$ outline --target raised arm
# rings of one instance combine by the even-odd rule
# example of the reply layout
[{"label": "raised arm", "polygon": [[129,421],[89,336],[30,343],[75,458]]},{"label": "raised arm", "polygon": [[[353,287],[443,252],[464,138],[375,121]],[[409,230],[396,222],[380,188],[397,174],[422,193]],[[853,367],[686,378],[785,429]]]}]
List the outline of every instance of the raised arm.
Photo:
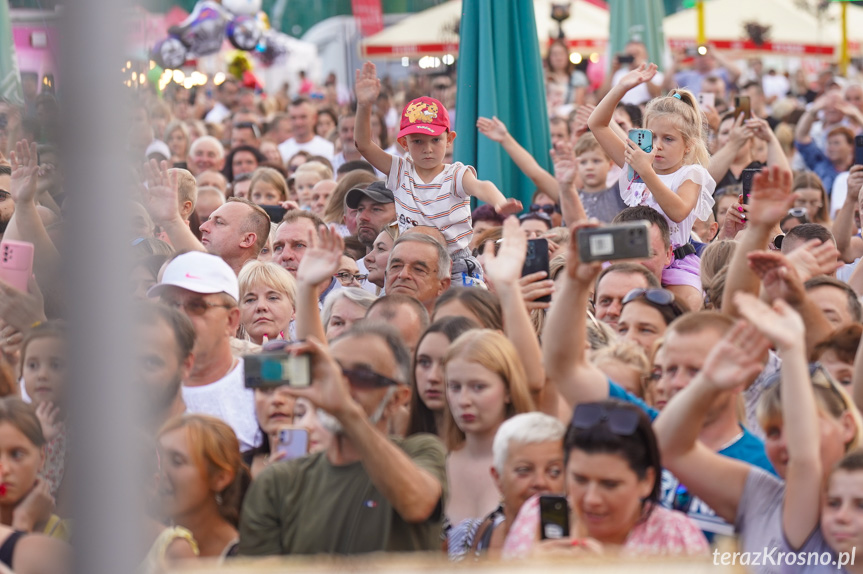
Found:
[{"label": "raised arm", "polygon": [[571,142],[565,141],[558,144],[550,151],[554,167],[555,177],[559,186],[559,203],[563,219],[569,227],[580,222],[587,221],[587,215],[575,186],[575,178],[577,171],[577,166]]},{"label": "raised arm", "polygon": [[591,289],[602,268],[600,263],[584,263],[580,261],[578,245],[578,230],[585,227],[597,227],[597,223],[582,223],[572,227],[567,256],[567,262],[560,289],[556,292],[550,309],[547,314],[543,335],[543,355],[547,377],[556,384],[560,394],[572,408],[581,403],[599,401],[609,398],[608,378],[586,357],[587,342],[586,325],[589,298]]},{"label": "raised arm", "polygon": [[9,193],[15,204],[15,210],[2,238],[29,242],[34,245],[34,272],[44,285],[54,284],[60,261],[59,253],[49,236],[38,213],[36,199],[38,192],[39,168],[37,161],[37,144],[22,140],[16,143],[16,149],[10,155],[12,173]]},{"label": "raised arm", "polygon": [[833,332],[833,327],[826,318],[820,308],[811,297],[807,294],[799,273],[793,264],[783,254],[773,251],[759,251],[748,254],[750,267],[763,283],[763,294],[771,304],[780,299],[785,301],[802,316],[807,327],[805,332],[807,356],[813,352],[817,344],[829,336]]},{"label": "raised arm", "polygon": [[658,67],[654,64],[643,64],[638,68],[626,74],[616,86],[612,87],[606,95],[592,112],[588,121],[588,126],[606,153],[618,166],[622,167],[624,163],[625,144],[615,133],[610,126],[617,105],[629,90],[645,82],[649,82],[656,74]]},{"label": "raised arm", "polygon": [[820,455],[819,426],[815,398],[810,379],[804,335],[805,328],[803,320],[784,300],[775,301],[772,308],[752,295],[740,292],[734,299],[742,314],[766,336],[773,342],[782,361],[781,370],[781,400],[783,420],[788,421],[783,427],[788,453],[788,459],[782,517],[784,534],[792,549],[798,549],[804,544],[818,524],[820,515],[822,471]]},{"label": "raised arm", "polygon": [[731,167],[739,151],[749,140],[753,135],[753,129],[744,123],[744,115],[742,112],[734,121],[727,143],[714,154],[710,158],[708,166],[708,172],[714,180],[718,182],[722,180]]},{"label": "raised arm", "polygon": [[340,259],[344,249],[344,242],[339,234],[323,225],[317,233],[309,232],[308,247],[297,269],[296,334],[298,339],[303,340],[313,337],[321,341],[327,340],[318,305],[318,294],[322,283],[331,281],[338,268]]},{"label": "raised arm", "polygon": [[805,110],[798,121],[795,130],[795,142],[804,145],[811,143],[812,139],[810,135],[811,129],[817,117],[818,112],[824,107],[827,102],[826,95],[822,95],[821,97],[817,98],[809,108]]},{"label": "raised arm", "polygon": [[545,389],[546,377],[542,359],[542,352],[522,296],[522,291],[519,280],[526,256],[527,238],[516,217],[510,216],[505,221],[503,227],[503,238],[497,255],[491,243],[486,245],[485,251],[484,270],[501,301],[505,334],[519,352],[527,377],[528,385],[533,395],[537,396]]},{"label": "raised arm", "polygon": [[832,229],[836,244],[841,254],[843,261],[850,263],[856,259],[857,254],[852,245],[852,239],[857,230],[854,221],[854,213],[858,206],[861,188],[863,184],[863,165],[853,165],[850,170],[847,180],[847,193],[844,203],[837,213]]},{"label": "raised arm", "polygon": [[760,280],[749,267],[748,254],[754,251],[766,249],[772,232],[777,227],[779,222],[793,204],[794,196],[791,192],[791,173],[774,166],[765,169],[753,179],[753,185],[747,217],[748,223],[745,233],[739,236],[739,242],[730,262],[721,309],[725,313],[738,317],[737,310],[732,298],[733,294],[739,291],[747,292],[757,295],[760,289]]},{"label": "raised arm", "polygon": [[168,236],[172,245],[177,252],[190,251],[206,251],[203,245],[199,242],[183,219],[179,212],[178,187],[178,172],[169,173],[167,161],[162,161],[160,166],[154,159],[144,165],[144,172],[148,185],[141,189],[142,202],[153,220]]},{"label": "raised arm", "polygon": [[778,139],[767,121],[763,119],[754,117],[747,121],[747,125],[751,127],[754,136],[768,143],[767,158],[767,166],[776,166],[785,171],[791,171],[791,167]]},{"label": "raised arm", "polygon": [[670,470],[692,494],[699,497],[727,522],[734,523],[750,468],[748,464],[716,453],[699,441],[698,436],[707,419],[707,415],[718,397],[739,387],[756,377],[763,367],[763,357],[770,344],[750,325],[739,321],[711,351],[698,375],[671,399],[653,423],[664,466]]},{"label": "raised arm", "polygon": [[558,183],[554,176],[540,166],[534,157],[514,139],[503,122],[496,117],[491,119],[480,117],[477,121],[477,127],[480,132],[493,141],[500,143],[503,148],[517,166],[536,186],[539,191],[557,201],[559,197]]},{"label": "raised arm", "polygon": [[506,198],[493,182],[485,180],[479,180],[471,170],[466,170],[462,180],[465,192],[470,196],[475,197],[479,200],[494,206],[496,212],[503,216],[518,213],[523,209],[521,202],[514,198]]},{"label": "raised arm", "polygon": [[392,170],[392,156],[372,141],[371,132],[371,112],[380,92],[380,81],[376,75],[376,66],[370,62],[366,62],[361,70],[356,71],[355,89],[357,101],[357,108],[354,137],[357,149],[366,160],[382,173],[387,174]]},{"label": "raised arm", "polygon": [[856,353],[854,363],[854,371],[852,379],[852,392],[853,400],[857,409],[863,411],[863,339],[862,337]]},{"label": "raised arm", "polygon": [[[352,398],[350,388],[339,364],[330,356],[325,347],[314,339],[296,346],[293,352],[311,354],[313,385],[307,389],[291,388],[287,391],[298,397],[305,397],[315,406],[333,415],[342,425],[346,436],[358,453],[364,468],[376,489],[392,504],[393,508],[408,523],[418,523],[427,520],[443,502],[443,486],[438,477],[428,470],[419,466],[400,448],[387,438],[385,434],[371,423],[368,413]],[[443,472],[443,452],[441,452],[441,472]]]}]

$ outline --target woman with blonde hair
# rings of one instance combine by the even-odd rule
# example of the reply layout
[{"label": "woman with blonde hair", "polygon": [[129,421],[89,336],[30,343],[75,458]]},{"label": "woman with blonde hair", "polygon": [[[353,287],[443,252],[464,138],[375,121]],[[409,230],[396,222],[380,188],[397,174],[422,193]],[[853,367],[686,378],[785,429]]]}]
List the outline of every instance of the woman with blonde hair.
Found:
[{"label": "woman with blonde hair", "polygon": [[483,517],[496,508],[499,502],[494,484],[488,472],[493,463],[492,446],[495,434],[502,423],[514,415],[536,410],[529,388],[527,375],[515,346],[500,332],[488,329],[467,331],[452,342],[443,359],[446,387],[446,406],[443,418],[445,443],[450,454],[447,460],[447,473],[449,484],[446,514],[451,523],[455,524],[465,519]]},{"label": "woman with blonde hair", "polygon": [[237,546],[239,515],[244,495],[250,481],[247,467],[243,464],[238,440],[229,425],[214,417],[198,414],[186,414],[169,420],[160,430],[157,438],[160,467],[158,492],[161,514],[174,523],[173,536],[186,540],[195,554],[201,557],[225,557],[235,555]]},{"label": "woman with blonde hair", "polygon": [[171,154],[170,160],[174,167],[181,167],[185,168],[188,154],[191,142],[189,128],[183,121],[175,120],[169,123],[166,128],[164,134],[164,141],[168,144]]},{"label": "woman with blonde hair", "polygon": [[829,213],[830,203],[822,181],[814,172],[804,171],[794,177],[791,191],[797,195],[794,201],[794,208],[805,208],[808,222],[821,224],[829,229],[833,225]]},{"label": "woman with blonde hair", "polygon": [[297,168],[293,175],[298,204],[302,208],[312,208],[312,190],[317,183],[324,180],[333,180],[333,170],[319,161],[308,161]]},{"label": "woman with blonde hair", "polygon": [[250,261],[241,270],[238,278],[240,295],[239,304],[241,315],[241,327],[254,343],[262,344],[264,339],[290,338],[290,325],[295,316],[296,294],[296,280],[289,272],[274,262]]}]

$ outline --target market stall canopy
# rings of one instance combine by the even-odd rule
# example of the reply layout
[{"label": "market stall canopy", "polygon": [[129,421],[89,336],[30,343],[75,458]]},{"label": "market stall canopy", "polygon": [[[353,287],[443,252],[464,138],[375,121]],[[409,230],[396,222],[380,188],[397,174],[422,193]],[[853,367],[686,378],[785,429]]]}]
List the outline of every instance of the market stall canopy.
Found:
[{"label": "market stall canopy", "polygon": [[[462,0],[452,0],[411,16],[366,39],[362,44],[363,58],[419,58],[425,56],[439,56],[458,53],[459,46],[458,29],[462,13]],[[563,30],[571,50],[587,54],[605,50],[609,28],[609,11],[588,0],[573,0],[571,4],[571,15],[563,24]],[[533,4],[541,52],[545,54],[549,37],[558,37],[558,23],[550,18],[552,0],[536,0]]]},{"label": "market stall canopy", "polygon": [[[833,56],[837,49],[841,36],[838,14],[839,6],[831,6],[822,19],[801,8],[792,0],[709,0],[704,3],[706,35],[708,42],[720,50],[737,53],[741,56],[755,52],[769,52],[773,55],[804,56]],[[665,17],[662,30],[671,49],[696,46],[696,9],[687,9]],[[863,23],[863,9],[849,4],[849,35],[855,36]],[[759,32],[763,32],[763,43],[755,43],[746,27],[757,36]],[[851,50],[859,50],[859,45],[852,43]],[[854,21],[859,25],[855,30]]]}]

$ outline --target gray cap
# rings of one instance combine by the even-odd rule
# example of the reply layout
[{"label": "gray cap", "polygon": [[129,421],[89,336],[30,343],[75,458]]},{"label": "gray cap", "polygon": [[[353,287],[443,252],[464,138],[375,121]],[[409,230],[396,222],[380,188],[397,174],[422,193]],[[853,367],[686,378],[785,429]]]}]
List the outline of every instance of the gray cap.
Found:
[{"label": "gray cap", "polygon": [[394,203],[394,196],[393,191],[387,188],[385,182],[381,181],[375,181],[365,188],[356,187],[349,190],[345,197],[345,205],[351,209],[357,209],[360,201],[365,197],[367,197],[378,203]]}]

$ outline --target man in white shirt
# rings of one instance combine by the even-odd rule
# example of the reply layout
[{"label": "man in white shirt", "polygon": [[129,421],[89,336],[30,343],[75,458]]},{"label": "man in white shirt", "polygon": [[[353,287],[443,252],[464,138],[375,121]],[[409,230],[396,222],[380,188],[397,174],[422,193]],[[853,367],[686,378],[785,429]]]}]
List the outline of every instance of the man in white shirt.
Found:
[{"label": "man in white shirt", "polygon": [[166,266],[161,283],[151,288],[147,295],[160,297],[161,302],[184,312],[192,322],[196,335],[193,351],[194,363],[190,372],[183,382],[182,397],[188,412],[212,415],[228,423],[236,433],[243,451],[253,448],[258,441],[258,424],[255,416],[253,391],[244,387],[243,359],[234,357],[231,351],[231,337],[237,330],[240,318],[238,280],[230,266],[217,256],[201,252],[193,251],[177,256]]},{"label": "man in white shirt", "polygon": [[284,162],[288,162],[298,151],[306,151],[312,155],[320,155],[332,161],[334,154],[334,145],[326,139],[315,134],[314,129],[317,118],[317,111],[310,101],[304,98],[300,98],[293,101],[289,109],[289,115],[292,125],[293,137],[280,144],[278,148]]},{"label": "man in white shirt", "polygon": [[205,117],[205,122],[209,123],[220,124],[231,114],[233,107],[237,104],[239,92],[239,86],[237,81],[232,78],[228,78],[221,84],[216,87],[216,103],[213,108],[209,111]]}]

